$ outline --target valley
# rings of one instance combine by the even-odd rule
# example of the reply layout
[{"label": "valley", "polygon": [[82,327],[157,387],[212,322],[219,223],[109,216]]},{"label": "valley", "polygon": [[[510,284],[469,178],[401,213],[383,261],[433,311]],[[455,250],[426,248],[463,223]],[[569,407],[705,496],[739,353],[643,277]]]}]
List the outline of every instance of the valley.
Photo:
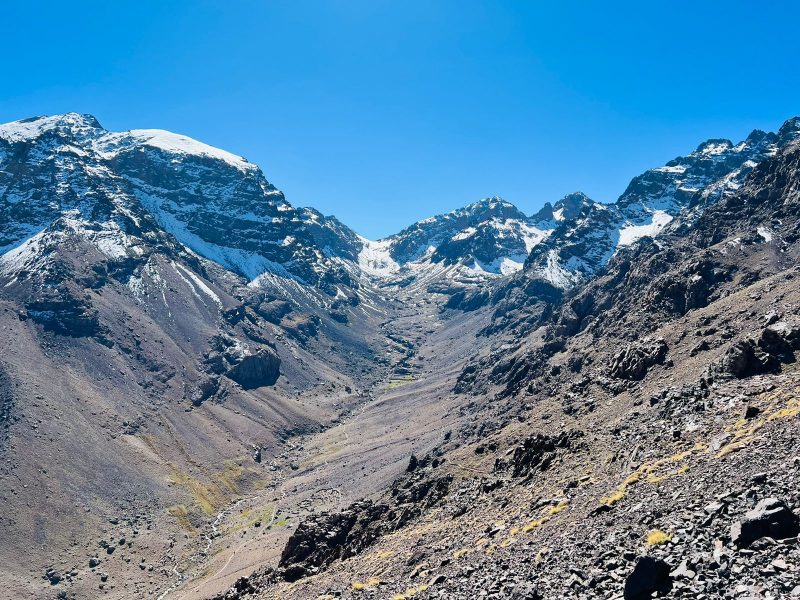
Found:
[{"label": "valley", "polygon": [[488,198],[414,224],[383,240],[368,241],[331,216],[292,206],[255,165],[235,155],[160,129],[109,133],[91,116],[72,113],[0,125],[0,497],[7,509],[0,517],[0,582],[13,598],[126,598],[234,600],[272,598],[518,598],[782,597],[799,594],[800,460],[796,436],[800,297],[800,118],[788,119],[775,134],[755,130],[744,141],[708,140],[689,153],[638,175],[615,202],[602,203],[573,192],[529,217],[501,198]]}]

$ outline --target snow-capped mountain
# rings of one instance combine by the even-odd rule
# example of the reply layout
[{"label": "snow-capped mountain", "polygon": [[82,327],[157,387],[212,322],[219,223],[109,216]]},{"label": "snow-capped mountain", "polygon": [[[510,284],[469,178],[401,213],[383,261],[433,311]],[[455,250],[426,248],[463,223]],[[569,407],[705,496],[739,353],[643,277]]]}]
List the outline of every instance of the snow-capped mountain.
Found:
[{"label": "snow-capped mountain", "polygon": [[479,280],[513,273],[521,269],[530,251],[549,236],[572,209],[571,196],[559,202],[556,209],[548,204],[536,215],[529,217],[512,204],[498,197],[487,198],[448,213],[431,217],[418,222],[391,236],[377,242],[365,241],[360,257],[361,268],[366,272],[381,277],[403,277],[422,278],[445,274],[451,278],[464,281]]},{"label": "snow-capped mountain", "polygon": [[777,134],[755,131],[738,144],[716,138],[703,143],[695,151],[634,178],[615,204],[601,204],[576,191],[529,217],[512,204],[497,197],[484,199],[449,213],[422,220],[383,240],[371,241],[361,237],[333,217],[327,217],[310,208],[295,208],[264,176],[258,167],[241,157],[178,134],[160,130],[106,131],[92,115],[69,114],[28,119],[0,126],[0,268],[25,270],[33,246],[55,232],[81,236],[112,262],[130,269],[155,247],[171,247],[207,258],[257,284],[264,277],[290,279],[338,297],[342,286],[354,289],[367,283],[396,284],[441,280],[467,284],[481,282],[521,271],[565,290],[597,273],[620,248],[662,231],[679,213],[701,212],[704,206],[737,189],[753,167],[799,135],[800,119],[788,120]]},{"label": "snow-capped mountain", "polygon": [[69,114],[31,119],[0,125],[0,254],[50,230],[67,227],[94,243],[99,250],[111,258],[134,257],[141,253],[141,238],[164,243],[165,236],[253,281],[268,271],[336,293],[336,284],[352,285],[351,277],[340,261],[354,261],[361,247],[358,236],[332,217],[326,217],[312,209],[291,207],[281,192],[268,182],[259,168],[240,157],[177,134],[159,130],[137,130],[115,134],[104,130],[92,115]]},{"label": "snow-capped mountain", "polygon": [[649,170],[633,179],[619,199],[613,204],[587,203],[574,216],[564,219],[558,229],[533,249],[526,263],[526,274],[541,277],[560,288],[568,288],[589,278],[600,270],[620,248],[631,245],[642,237],[655,237],[678,215],[684,212],[702,212],[704,207],[736,191],[755,166],[800,135],[800,118],[787,120],[776,134],[755,130],[744,140],[736,144],[724,139],[712,139],[700,144],[694,152],[670,161],[663,166]]},{"label": "snow-capped mountain", "polygon": [[478,280],[518,271],[532,248],[553,231],[569,206],[528,218],[512,204],[494,197],[418,223],[378,243],[362,238],[333,217],[327,217],[310,208],[294,208],[255,165],[241,157],[184,136],[161,130],[106,131],[92,115],[70,114],[27,119],[0,126],[0,250],[6,270],[19,267],[37,253],[29,252],[42,237],[70,231],[93,244],[108,260],[144,262],[148,244],[180,247],[219,264],[257,284],[265,276],[292,279],[337,296],[340,285],[357,288],[363,276],[372,281],[395,282],[405,277],[444,277]]}]

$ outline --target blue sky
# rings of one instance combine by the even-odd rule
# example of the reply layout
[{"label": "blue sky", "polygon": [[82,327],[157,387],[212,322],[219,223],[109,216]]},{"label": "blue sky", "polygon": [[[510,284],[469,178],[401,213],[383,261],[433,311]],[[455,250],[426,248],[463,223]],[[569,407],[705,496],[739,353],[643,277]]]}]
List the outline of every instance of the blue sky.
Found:
[{"label": "blue sky", "polygon": [[256,161],[293,204],[311,206],[338,217],[365,236],[377,238],[434,213],[450,210],[485,196],[501,195],[527,212],[578,189],[601,201],[615,200],[633,175],[688,151],[708,137],[743,138],[752,128],[776,129],[784,119],[800,113],[799,4],[795,2],[537,2],[413,1],[308,1],[140,2],[14,2],[4,7],[5,26],[1,37],[0,121],[71,111],[93,113],[107,129],[161,128],[183,133]]}]

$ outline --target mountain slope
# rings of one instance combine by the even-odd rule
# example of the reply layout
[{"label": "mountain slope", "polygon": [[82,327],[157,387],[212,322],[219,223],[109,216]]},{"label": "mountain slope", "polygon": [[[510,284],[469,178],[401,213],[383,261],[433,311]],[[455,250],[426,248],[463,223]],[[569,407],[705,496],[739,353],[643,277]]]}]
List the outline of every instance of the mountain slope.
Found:
[{"label": "mountain slope", "polygon": [[687,156],[677,158],[634,178],[615,204],[594,206],[573,223],[568,224],[533,252],[526,263],[526,270],[535,276],[543,277],[559,287],[567,287],[591,277],[605,266],[614,253],[646,236],[655,237],[678,215],[685,211],[700,209],[737,190],[748,173],[759,163],[800,135],[800,119],[791,119],[782,126],[777,134],[754,130],[744,141],[734,144],[728,140],[708,140]]},{"label": "mountain slope", "polygon": [[553,207],[549,202],[535,215],[528,217],[512,204],[498,197],[487,198],[451,212],[424,219],[378,242],[365,241],[359,260],[362,270],[389,283],[423,282],[428,284],[439,283],[436,288],[449,293],[457,293],[460,287],[484,283],[500,276],[513,274],[521,269],[532,249],[546,240],[562,221],[574,218],[592,201],[579,192],[559,200]]},{"label": "mountain slope", "polygon": [[294,530],[277,562],[243,579],[222,598],[393,597],[473,598],[477,591],[489,597],[540,598],[787,597],[797,594],[798,534],[800,530],[800,477],[797,436],[800,335],[797,264],[800,253],[800,143],[795,142],[758,164],[737,189],[697,214],[682,216],[673,233],[619,251],[604,273],[572,292],[523,337],[506,331],[484,347],[474,341],[481,359],[462,372],[461,419],[429,452],[412,456],[385,493],[352,503],[343,510],[314,514]]},{"label": "mountain slope", "polygon": [[8,250],[63,215],[93,225],[103,220],[102,232],[89,232],[86,237],[94,239],[100,234],[109,252],[123,252],[128,242],[124,229],[115,234],[121,225],[103,221],[113,215],[116,220],[136,211],[139,221],[147,214],[149,231],[156,226],[193,251],[251,280],[268,271],[318,286],[335,295],[337,283],[352,284],[350,277],[337,259],[354,260],[360,247],[357,236],[333,218],[327,218],[310,209],[296,209],[286,202],[282,193],[269,183],[257,167],[239,157],[176,134],[158,130],[140,130],[122,133],[109,133],[91,116],[72,113],[60,116],[35,118],[0,126],[0,159],[5,167],[0,175],[0,249]]},{"label": "mountain slope", "polygon": [[0,495],[8,510],[2,518],[3,585],[9,597],[52,597],[63,590],[84,598],[111,592],[117,597],[147,597],[174,583],[177,564],[202,553],[206,523],[236,499],[272,483],[279,473],[271,469],[289,437],[323,429],[359,404],[363,387],[384,376],[393,364],[380,323],[389,302],[367,291],[357,297],[337,252],[346,256],[350,231],[308,209],[292,209],[253,166],[234,156],[170,134],[147,132],[108,134],[90,117],[73,114],[0,125],[0,330],[0,447],[3,454]]},{"label": "mountain slope", "polygon": [[[796,543],[760,543],[740,554],[729,527],[758,501],[776,494],[794,514],[800,512],[797,466],[774,458],[797,455],[798,249],[800,154],[795,119],[775,134],[755,133],[739,145],[717,140],[635,179],[617,203],[604,205],[575,192],[530,217],[496,197],[420,222],[385,240],[370,243],[330,217],[289,205],[256,167],[237,156],[161,130],[108,133],[90,116],[70,114],[0,125],[0,387],[0,498],[3,502],[0,581],[10,597],[204,598],[313,597],[474,597],[476,593],[523,598],[619,597],[642,554],[666,560],[670,582],[684,596],[728,597],[768,589],[773,597],[793,589]],[[650,529],[662,531],[661,542],[648,545]],[[473,299],[470,311],[447,310]]]}]

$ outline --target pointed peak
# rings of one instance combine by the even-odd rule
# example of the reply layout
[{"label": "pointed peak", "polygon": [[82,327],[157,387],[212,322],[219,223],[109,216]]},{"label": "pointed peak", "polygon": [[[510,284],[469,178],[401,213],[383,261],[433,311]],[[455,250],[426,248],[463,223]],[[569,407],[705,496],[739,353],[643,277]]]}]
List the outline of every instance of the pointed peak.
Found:
[{"label": "pointed peak", "polygon": [[695,151],[695,154],[716,155],[730,150],[733,148],[733,144],[729,139],[719,138],[712,138],[700,144]]},{"label": "pointed peak", "polygon": [[770,135],[766,132],[762,130],[758,129],[754,129],[747,137],[745,141],[748,145],[754,145],[759,143],[765,138]]},{"label": "pointed peak", "polygon": [[800,116],[795,116],[785,121],[778,131],[778,143],[780,147],[800,137]]},{"label": "pointed peak", "polygon": [[557,202],[557,203],[592,203],[593,201],[584,193],[580,191],[576,191],[566,195]]},{"label": "pointed peak", "polygon": [[451,212],[444,216],[450,218],[457,218],[468,216],[471,220],[474,219],[480,220],[494,217],[501,218],[525,218],[524,214],[513,204],[505,200],[499,196],[491,196],[472,203],[464,207]]},{"label": "pointed peak", "polygon": [[565,196],[556,202],[552,211],[554,220],[561,221],[575,219],[583,213],[585,209],[594,204],[594,201],[585,194],[579,191],[576,191]]},{"label": "pointed peak", "polygon": [[88,113],[69,112],[60,116],[60,123],[71,126],[86,127],[103,130],[103,128],[98,120],[95,116]]},{"label": "pointed peak", "polygon": [[553,206],[550,202],[546,202],[539,211],[532,216],[532,221],[537,222],[544,221],[553,220],[554,217],[553,212]]},{"label": "pointed peak", "polygon": [[490,197],[484,198],[465,206],[466,209],[477,208],[486,208],[490,209],[502,206],[505,207],[514,207],[514,205],[499,196],[494,196]]}]

